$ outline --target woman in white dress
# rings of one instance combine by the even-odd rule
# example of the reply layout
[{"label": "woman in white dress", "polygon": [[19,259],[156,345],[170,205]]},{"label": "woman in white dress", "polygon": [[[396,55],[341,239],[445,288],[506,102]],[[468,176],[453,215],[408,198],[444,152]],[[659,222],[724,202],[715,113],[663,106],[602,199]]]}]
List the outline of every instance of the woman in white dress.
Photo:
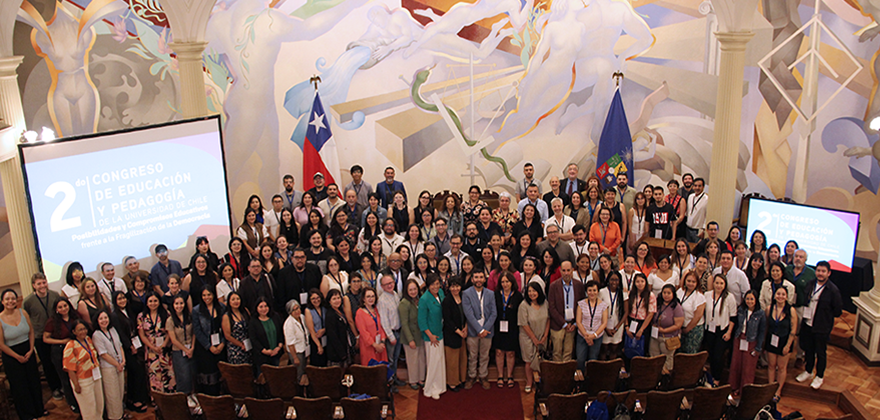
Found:
[{"label": "woman in white dress", "polygon": [[633,247],[641,241],[646,236],[648,228],[648,224],[646,220],[646,215],[647,203],[644,193],[638,192],[635,196],[633,205],[629,212],[630,237],[627,243],[628,253],[632,253]]},{"label": "woman in white dress", "polygon": [[334,289],[340,290],[343,295],[348,292],[348,286],[349,280],[347,272],[340,270],[340,261],[336,255],[333,255],[328,258],[327,267],[327,273],[323,277],[320,286],[321,294],[326,297],[329,290]]},{"label": "woman in white dress", "polygon": [[628,297],[623,291],[621,285],[621,275],[617,272],[613,272],[606,278],[608,285],[599,291],[599,297],[608,307],[608,315],[605,333],[602,339],[602,343],[601,360],[611,360],[621,357],[620,350],[620,345],[623,339],[625,324],[622,320],[626,319],[626,306],[624,303]]},{"label": "woman in white dress", "polygon": [[664,255],[657,261],[657,269],[651,271],[651,272],[648,276],[648,282],[656,296],[659,296],[664,285],[669,284],[678,289],[679,285],[679,275],[671,268],[670,256]]}]

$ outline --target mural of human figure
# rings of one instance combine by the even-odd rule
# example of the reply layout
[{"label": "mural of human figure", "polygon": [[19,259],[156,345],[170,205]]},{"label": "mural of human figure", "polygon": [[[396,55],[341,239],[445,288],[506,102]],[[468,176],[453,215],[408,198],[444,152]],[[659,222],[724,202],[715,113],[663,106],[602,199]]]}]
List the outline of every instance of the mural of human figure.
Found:
[{"label": "mural of human figure", "polygon": [[[226,116],[225,137],[235,140],[227,143],[227,156],[240,156],[240,162],[260,163],[228,168],[230,185],[236,185],[247,190],[233,191],[233,199],[275,187],[278,181],[279,158],[278,153],[279,132],[278,123],[279,119],[274,101],[266,99],[275,97],[275,65],[283,43],[309,40],[313,40],[333,28],[352,10],[366,3],[369,0],[349,0],[304,19],[289,15],[268,6],[268,2],[261,0],[234,0],[218,4],[207,26],[206,39],[210,42],[206,51],[217,53],[228,68],[234,80],[227,92],[223,110]],[[249,161],[248,156],[258,157]]]},{"label": "mural of human figure", "polygon": [[[439,16],[430,9],[417,9],[414,13],[430,18],[432,22],[425,26],[425,30],[417,42],[408,47],[404,52],[404,58],[408,58],[418,50],[423,48],[459,57],[467,57],[471,54],[479,58],[485,58],[494,51],[497,46],[505,37],[511,33],[520,31],[527,24],[531,7],[531,1],[509,0],[479,0],[474,3],[461,2],[454,5],[443,15]],[[481,42],[480,47],[475,47],[471,41],[461,38],[457,34],[465,27],[486,18],[490,18],[502,14],[506,17],[493,25],[490,35]],[[513,29],[502,30],[502,28],[509,21]]]},{"label": "mural of human figure", "polygon": [[97,89],[90,77],[87,60],[96,36],[93,25],[105,18],[119,13],[128,6],[120,0],[92,0],[82,14],[84,22],[75,16],[63,1],[56,2],[55,14],[48,24],[31,4],[25,0],[18,12],[17,20],[33,27],[32,44],[37,55],[45,59],[52,79],[47,98],[48,111],[58,136],[68,136],[96,132],[99,119],[99,98]]},{"label": "mural of human figure", "polygon": [[412,17],[407,9],[399,8],[390,11],[386,5],[377,5],[370,8],[368,15],[370,25],[364,34],[356,41],[349,44],[348,49],[360,46],[371,48],[371,55],[369,61],[360,67],[362,69],[369,69],[395,51],[405,48],[417,40],[423,31],[422,26]]}]

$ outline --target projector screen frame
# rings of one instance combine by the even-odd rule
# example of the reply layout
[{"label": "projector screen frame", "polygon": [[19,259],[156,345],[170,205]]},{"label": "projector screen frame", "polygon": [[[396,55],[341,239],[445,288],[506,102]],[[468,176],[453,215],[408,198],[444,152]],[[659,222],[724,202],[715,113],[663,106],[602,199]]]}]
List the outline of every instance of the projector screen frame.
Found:
[{"label": "projector screen frame", "polygon": [[[853,258],[850,262],[850,272],[852,271],[855,261],[857,248],[859,239],[859,235],[862,221],[860,212],[804,204],[791,201],[786,201],[771,199],[764,197],[749,197],[749,206],[746,215],[746,224],[740,223],[744,231],[743,234],[744,236],[743,241],[747,243],[745,238],[749,236],[748,217],[751,207],[752,201],[763,201],[771,203],[792,206],[797,206],[815,209],[831,211],[852,214],[857,216],[857,221],[852,250]],[[783,248],[785,244],[776,244]],[[767,244],[768,248],[771,244]]]},{"label": "projector screen frame", "polygon": [[37,225],[33,209],[33,205],[27,172],[25,168],[26,163],[25,156],[25,149],[53,144],[64,143],[101,137],[128,133],[185,124],[200,121],[216,120],[220,144],[220,153],[223,172],[223,184],[226,194],[226,215],[229,221],[229,234],[231,239],[234,235],[233,218],[230,200],[228,174],[225,153],[225,141],[220,116],[216,115],[178,120],[162,123],[102,132],[71,136],[48,141],[38,141],[18,144],[19,163],[27,202],[28,212],[31,224],[31,232],[33,236],[35,248],[35,255],[39,271],[44,274],[43,260],[37,232]]}]

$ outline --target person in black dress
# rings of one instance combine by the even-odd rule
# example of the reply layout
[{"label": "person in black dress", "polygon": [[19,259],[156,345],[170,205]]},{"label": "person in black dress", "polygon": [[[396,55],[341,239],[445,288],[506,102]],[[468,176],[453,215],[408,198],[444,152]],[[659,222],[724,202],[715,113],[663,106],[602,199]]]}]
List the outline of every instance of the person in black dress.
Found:
[{"label": "person in black dress", "polygon": [[327,294],[326,305],[326,326],[327,345],[325,351],[327,355],[328,364],[332,366],[341,366],[345,371],[350,363],[349,325],[345,317],[343,310],[343,297],[341,291],[332,288]]},{"label": "person in black dress", "polygon": [[[508,388],[514,387],[513,371],[518,350],[519,334],[519,329],[517,324],[518,310],[523,299],[522,294],[518,291],[517,283],[510,271],[505,271],[500,275],[499,284],[495,292],[495,298],[497,313],[495,324],[495,333],[492,340],[495,351],[496,366],[498,372],[498,388],[503,386],[502,378],[506,379]],[[506,372],[504,369],[506,361],[507,367]]]}]

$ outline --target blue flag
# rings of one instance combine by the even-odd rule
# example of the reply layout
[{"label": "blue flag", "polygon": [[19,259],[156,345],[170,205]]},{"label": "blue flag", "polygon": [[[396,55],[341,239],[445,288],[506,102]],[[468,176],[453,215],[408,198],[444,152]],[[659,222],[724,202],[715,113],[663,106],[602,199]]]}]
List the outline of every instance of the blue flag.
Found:
[{"label": "blue flag", "polygon": [[632,187],[634,178],[633,173],[633,165],[632,140],[619,89],[615,93],[609,109],[599,142],[597,155],[596,174],[600,181],[603,189],[616,185],[616,174],[624,172],[628,173],[628,184]]}]

